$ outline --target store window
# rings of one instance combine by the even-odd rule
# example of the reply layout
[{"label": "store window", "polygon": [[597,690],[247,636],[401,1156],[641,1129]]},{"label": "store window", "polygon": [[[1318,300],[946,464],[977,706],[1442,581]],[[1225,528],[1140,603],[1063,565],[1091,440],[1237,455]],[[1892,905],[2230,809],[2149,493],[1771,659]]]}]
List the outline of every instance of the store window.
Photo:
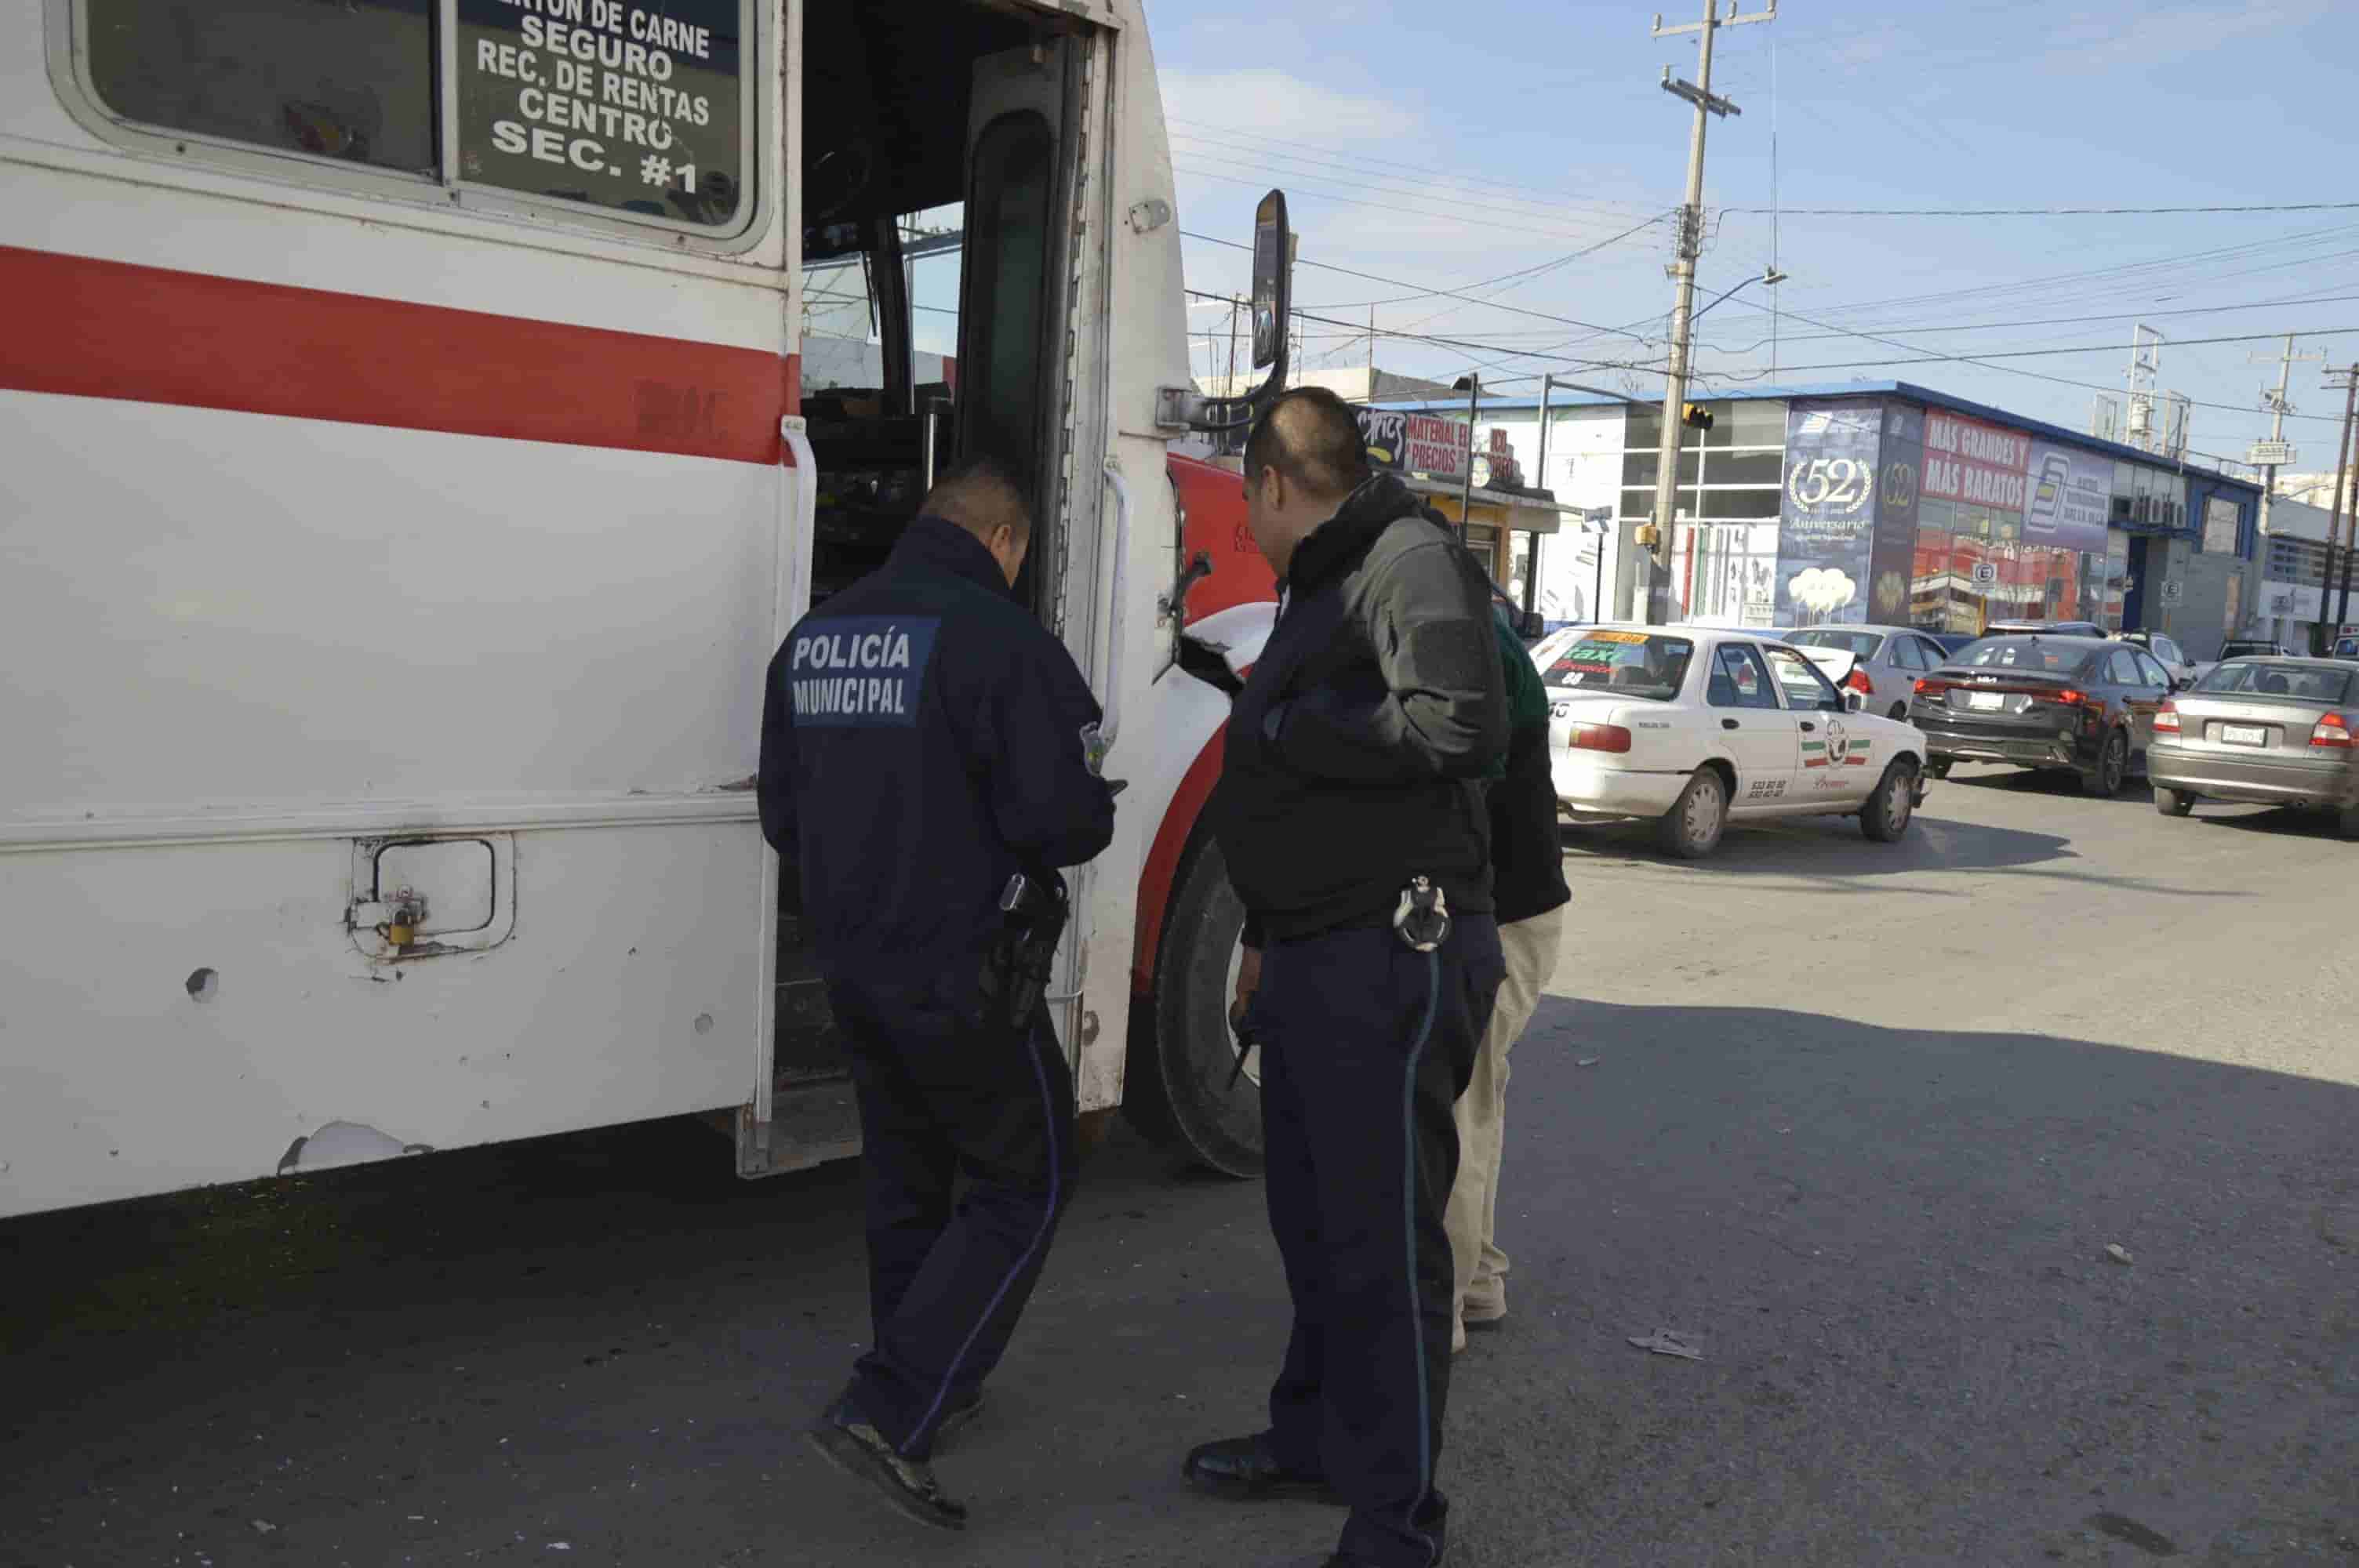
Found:
[{"label": "store window", "polygon": [[1671,592],[1680,619],[1698,624],[1731,627],[1769,625],[1774,618],[1778,530],[1774,523],[1683,523],[1675,529],[1670,563]]},{"label": "store window", "polygon": [[2103,611],[2097,618],[2107,629],[2119,630],[2124,626],[2129,570],[2128,562],[2129,536],[2115,529],[2108,534],[2107,552],[2103,564]]},{"label": "store window", "polygon": [[1782,448],[1786,437],[1788,404],[1777,399],[1749,399],[1706,405],[1715,415],[1714,427],[1704,435],[1706,449],[1740,449],[1751,447]]}]

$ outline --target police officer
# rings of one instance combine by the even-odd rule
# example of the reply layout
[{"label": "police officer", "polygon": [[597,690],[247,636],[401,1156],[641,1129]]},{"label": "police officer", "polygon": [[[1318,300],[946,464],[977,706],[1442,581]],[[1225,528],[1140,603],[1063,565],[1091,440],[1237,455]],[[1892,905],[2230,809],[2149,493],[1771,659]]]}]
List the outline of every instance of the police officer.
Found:
[{"label": "police officer", "polygon": [[[1029,890],[1030,908],[1062,894],[1053,869],[1091,860],[1113,835],[1112,791],[1096,773],[1097,705],[1068,653],[1011,595],[1031,533],[1022,495],[1003,470],[981,462],[940,481],[881,570],[837,594],[794,627],[769,666],[757,785],[764,833],[800,880],[804,909],[850,1060],[862,1128],[874,1339],[843,1393],[812,1426],[813,1445],[912,1519],[962,1529],[966,1510],[938,1484],[929,1456],[944,1427],[971,1413],[1035,1283],[1075,1179],[1074,1101],[1069,1067],[1037,1000],[1010,1017],[1011,955],[1025,948],[1001,903],[1011,885]],[[952,1177],[963,1170],[969,1189],[954,1209]]]},{"label": "police officer", "polygon": [[1233,708],[1214,826],[1261,956],[1248,1027],[1261,1045],[1267,1206],[1293,1302],[1293,1329],[1263,1432],[1204,1444],[1189,1454],[1183,1473],[1203,1488],[1247,1499],[1305,1495],[1347,1503],[1351,1510],[1331,1568],[1433,1568],[1446,1547],[1447,1502],[1435,1486],[1455,1313],[1453,1262],[1442,1219],[1458,1159],[1451,1106],[1464,1087],[1504,971],[1492,906],[1484,775],[1497,773],[1507,738],[1502,669],[1484,572],[1395,478],[1371,477],[1353,412],[1330,392],[1306,387],[1283,395],[1257,422],[1245,451],[1249,527],[1285,587],[1277,626]]}]

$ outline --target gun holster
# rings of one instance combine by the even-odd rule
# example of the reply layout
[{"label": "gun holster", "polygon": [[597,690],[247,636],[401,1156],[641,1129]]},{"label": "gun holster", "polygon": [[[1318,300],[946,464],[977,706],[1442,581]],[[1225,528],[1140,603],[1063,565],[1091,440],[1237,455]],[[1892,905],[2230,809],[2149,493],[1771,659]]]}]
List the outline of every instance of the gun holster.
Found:
[{"label": "gun holster", "polygon": [[1011,877],[999,900],[1001,924],[987,946],[977,979],[985,1022],[1019,1035],[1027,1028],[1039,1007],[1052,972],[1053,958],[1069,918],[1068,888],[1060,874],[1052,871],[1019,871]]}]

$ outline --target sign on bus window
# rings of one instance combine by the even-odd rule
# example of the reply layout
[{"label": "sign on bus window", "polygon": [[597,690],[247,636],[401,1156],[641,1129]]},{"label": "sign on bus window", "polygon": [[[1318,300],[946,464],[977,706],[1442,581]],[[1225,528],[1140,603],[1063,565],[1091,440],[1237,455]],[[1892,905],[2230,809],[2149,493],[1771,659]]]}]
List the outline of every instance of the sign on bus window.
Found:
[{"label": "sign on bus window", "polygon": [[458,175],[468,182],[621,212],[715,229],[735,226],[745,204],[751,27],[743,0],[455,0]]}]

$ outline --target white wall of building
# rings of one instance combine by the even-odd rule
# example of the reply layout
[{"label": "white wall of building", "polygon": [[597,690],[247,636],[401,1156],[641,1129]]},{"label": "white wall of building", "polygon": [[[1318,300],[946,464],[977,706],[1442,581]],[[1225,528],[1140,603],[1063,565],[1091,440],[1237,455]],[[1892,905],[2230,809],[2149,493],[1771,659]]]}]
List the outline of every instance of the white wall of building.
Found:
[{"label": "white wall of building", "polygon": [[[1616,504],[1622,470],[1625,419],[1619,406],[1576,406],[1550,408],[1546,471],[1540,466],[1538,410],[1535,407],[1484,410],[1476,425],[1477,446],[1487,444],[1490,429],[1502,430],[1529,484],[1551,490],[1559,505],[1612,511]],[[1609,520],[1603,535],[1577,517],[1562,517],[1559,533],[1541,539],[1538,608],[1545,620],[1555,621],[1613,619],[1595,607],[1602,551],[1603,593],[1610,607],[1614,589],[1619,536]]]}]

